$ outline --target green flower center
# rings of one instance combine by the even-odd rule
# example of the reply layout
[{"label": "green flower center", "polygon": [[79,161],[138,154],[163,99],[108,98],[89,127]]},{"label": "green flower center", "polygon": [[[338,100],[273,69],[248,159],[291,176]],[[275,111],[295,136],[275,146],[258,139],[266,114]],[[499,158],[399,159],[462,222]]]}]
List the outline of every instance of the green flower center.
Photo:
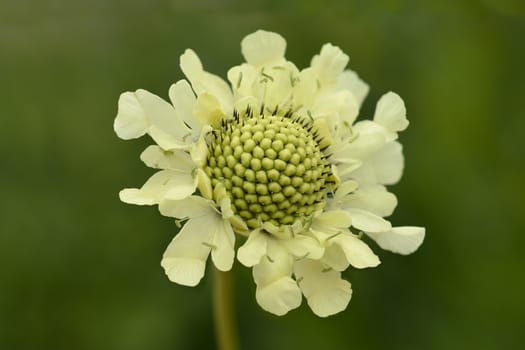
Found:
[{"label": "green flower center", "polygon": [[303,223],[317,210],[324,208],[327,194],[330,188],[331,171],[325,155],[319,145],[321,141],[316,129],[308,118],[295,117],[291,111],[283,115],[256,113],[248,109],[243,116],[234,112],[234,118],[224,120],[220,128],[214,132],[209,142],[207,163],[204,168],[214,189],[218,184],[222,184],[231,200],[233,212],[244,220],[249,228],[258,228],[265,222],[269,222],[276,226],[291,225],[298,219]]}]

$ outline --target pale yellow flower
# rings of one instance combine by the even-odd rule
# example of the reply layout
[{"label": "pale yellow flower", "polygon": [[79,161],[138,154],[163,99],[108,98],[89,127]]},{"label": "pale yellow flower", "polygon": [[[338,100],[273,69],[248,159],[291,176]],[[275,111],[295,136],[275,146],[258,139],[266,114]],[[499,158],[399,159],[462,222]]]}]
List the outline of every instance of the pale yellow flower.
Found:
[{"label": "pale yellow flower", "polygon": [[159,170],[139,189],[124,189],[120,198],[127,203],[146,205],[158,204],[161,213],[185,223],[164,254],[161,264],[171,281],[193,287],[203,278],[208,255],[219,270],[229,271],[234,261],[236,235],[242,240],[236,256],[241,264],[253,268],[257,301],[262,308],[279,316],[301,305],[302,294],[315,314],[325,317],[344,310],[351,299],[351,284],[341,278],[341,273],[351,265],[355,268],[375,267],[381,262],[362,238],[364,232],[381,247],[402,254],[412,253],[422,242],[425,230],[418,227],[394,227],[384,218],[392,214],[398,199],[384,187],[399,181],[403,168],[403,155],[397,134],[408,126],[404,103],[396,93],[387,93],[378,102],[373,120],[356,122],[360,106],[370,88],[353,71],[344,70],[350,58],[335,46],[327,43],[312,60],[310,67],[300,70],[285,58],[286,41],[276,33],[257,31],[242,39],[241,50],[246,62],[232,68],[227,73],[229,83],[205,71],[196,53],[189,49],[180,57],[180,65],[189,82],[182,80],[173,85],[169,92],[171,104],[143,90],[121,94],[114,130],[120,138],[129,139],[149,134],[156,144],[148,147],[141,156],[146,165]]}]

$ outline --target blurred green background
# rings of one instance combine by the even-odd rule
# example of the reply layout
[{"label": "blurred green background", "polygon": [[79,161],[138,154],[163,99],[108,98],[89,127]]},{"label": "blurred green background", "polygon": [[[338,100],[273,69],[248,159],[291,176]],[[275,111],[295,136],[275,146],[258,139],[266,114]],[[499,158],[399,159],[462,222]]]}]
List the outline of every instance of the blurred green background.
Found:
[{"label": "blurred green background", "polygon": [[140,186],[151,173],[137,157],[151,141],[147,138],[123,143],[112,131],[119,93],[143,87],[166,98],[169,85],[182,77],[177,57],[189,46],[198,52],[207,70],[225,76],[228,68],[241,62],[240,39],[259,28],[280,32],[288,41],[287,57],[302,69],[327,41],[339,46],[352,57],[350,64],[372,88],[361,115],[371,117],[378,96],[391,89],[399,93],[406,102],[411,127],[401,135],[407,161],[403,181],[392,188],[401,202],[391,221],[397,225],[426,225],[428,238],[418,252],[405,258],[374,248],[384,262],[379,268],[361,271],[350,269],[343,275],[353,283],[354,295],[347,311],[327,319],[317,318],[306,305],[280,319],[262,311],[256,304],[250,270],[236,265],[236,299],[243,349],[516,349],[525,344],[525,256],[525,189],[525,3],[521,1],[342,1],[142,0],[112,1],[0,0],[0,350],[45,349],[211,349],[215,346],[210,302],[211,274],[195,289],[170,284],[159,265],[161,255],[177,229],[171,220],[160,216],[156,208],[124,205],[116,195],[122,187]]}]

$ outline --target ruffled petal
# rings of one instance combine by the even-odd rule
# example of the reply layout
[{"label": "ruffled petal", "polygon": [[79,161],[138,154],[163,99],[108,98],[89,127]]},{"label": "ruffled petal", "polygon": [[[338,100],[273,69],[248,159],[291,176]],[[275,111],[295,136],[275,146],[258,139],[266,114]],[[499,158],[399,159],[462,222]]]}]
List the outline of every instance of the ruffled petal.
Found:
[{"label": "ruffled petal", "polygon": [[357,101],[359,106],[361,106],[369,91],[369,86],[362,80],[359,77],[354,71],[350,70],[345,70],[338,78],[336,90],[348,90],[353,93]]},{"label": "ruffled petal", "polygon": [[394,227],[391,231],[376,233],[367,233],[371,238],[375,240],[382,249],[388,250],[398,254],[407,255],[412,253],[417,250],[424,240],[425,234],[425,228],[421,227]]},{"label": "ruffled petal", "polygon": [[212,207],[212,203],[208,200],[200,196],[191,196],[187,198],[179,200],[170,200],[166,199],[161,201],[159,204],[159,210],[163,216],[174,217],[179,219],[194,218],[212,215],[218,215],[216,211]]},{"label": "ruffled petal", "polygon": [[350,227],[352,223],[352,219],[351,215],[347,212],[343,210],[328,210],[330,211],[325,211],[316,216],[312,222],[311,229],[316,231],[320,231],[326,234],[332,234],[337,233],[343,229],[346,229]]},{"label": "ruffled petal", "polygon": [[166,151],[156,145],[150,145],[141,153],[140,158],[147,166],[153,168],[174,170],[187,173],[190,173],[195,166],[191,159],[190,155],[186,152],[180,150]]},{"label": "ruffled petal", "polygon": [[373,120],[383,126],[388,130],[394,133],[401,131],[407,128],[409,124],[408,120],[406,118],[406,109],[403,101],[400,96],[393,92],[388,92],[381,97],[377,104]]},{"label": "ruffled petal", "polygon": [[255,230],[250,233],[246,242],[238,249],[237,254],[237,258],[244,266],[251,267],[259,263],[263,257],[267,252],[267,235],[263,233],[259,230]]},{"label": "ruffled petal", "polygon": [[350,214],[352,218],[352,226],[360,230],[367,232],[382,232],[390,230],[391,226],[390,222],[377,215],[374,214],[368,211],[355,208],[348,208],[347,210]]},{"label": "ruffled petal", "polygon": [[317,261],[308,259],[304,259],[294,263],[294,271],[300,287],[307,300],[308,304],[314,313],[321,317],[326,317],[340,312],[346,309],[351,298],[352,292],[351,286],[349,282],[341,279],[341,273],[337,271],[325,268],[322,264]]},{"label": "ruffled petal", "polygon": [[180,67],[190,82],[197,95],[199,95],[206,92],[216,97],[222,107],[228,114],[232,112],[233,97],[231,89],[225,81],[221,78],[208,72],[204,71],[201,61],[193,50],[187,49],[180,58]]},{"label": "ruffled petal", "polygon": [[165,252],[162,259],[161,264],[170,280],[176,283],[187,286],[194,286],[198,284],[204,275],[205,265],[208,256],[212,247],[213,231],[209,229],[214,222],[213,216],[204,216],[206,217],[194,218],[189,220],[171,242]]},{"label": "ruffled petal", "polygon": [[324,252],[324,249],[317,239],[302,234],[300,235],[296,235],[294,238],[282,241],[282,244],[286,247],[289,252],[297,258],[303,258],[307,257],[313,259],[318,259],[322,257]]},{"label": "ruffled petal", "polygon": [[325,252],[321,260],[322,263],[333,269],[337,271],[342,271],[346,270],[349,266],[349,262],[344,252],[340,246],[336,244],[332,244],[325,248]]},{"label": "ruffled petal", "polygon": [[279,316],[286,314],[289,311],[298,307],[301,303],[301,292],[295,280],[290,277],[292,272],[292,258],[285,250],[272,240],[269,240],[270,247],[268,248],[269,255],[261,260],[261,262],[253,267],[253,273],[254,279],[257,285],[256,294],[256,300],[263,309]]},{"label": "ruffled petal", "polygon": [[401,178],[404,166],[404,159],[402,151],[402,146],[399,142],[395,141],[386,143],[380,150],[364,161],[361,167],[354,171],[351,175],[356,180],[361,183],[377,183],[385,185],[391,185],[397,183]]},{"label": "ruffled petal", "polygon": [[[119,194],[120,200],[126,203],[140,205],[151,205],[158,204],[163,199],[167,192],[172,190],[176,191],[179,189],[187,189],[186,184],[178,184],[181,179],[185,182],[188,175],[180,173],[176,171],[168,170],[163,170],[156,173],[146,181],[146,182],[140,189],[132,188],[123,189]],[[192,180],[190,175],[190,180]]]},{"label": "ruffled petal", "polygon": [[187,173],[174,172],[171,177],[170,182],[177,184],[171,187],[165,194],[163,198],[170,200],[178,200],[186,198],[193,194],[195,192],[197,185],[197,179],[192,176],[191,174]]},{"label": "ruffled petal", "polygon": [[206,92],[199,95],[193,109],[193,113],[198,120],[204,124],[210,125],[216,129],[220,127],[221,120],[227,114],[222,108],[220,101],[213,95]]},{"label": "ruffled petal", "polygon": [[189,134],[189,130],[181,119],[177,116],[173,107],[168,103],[159,97],[145,90],[140,89],[135,92],[126,92],[120,95],[118,112],[115,119],[114,126],[115,131],[120,138],[127,139],[136,138],[141,136],[153,126],[159,129],[178,140],[182,140],[183,136]]},{"label": "ruffled petal", "polygon": [[215,220],[214,226],[210,226],[208,229],[214,228],[212,255],[212,259],[218,270],[225,271],[229,271],[233,264],[235,253],[234,249],[235,239],[233,230],[229,222],[221,217],[222,216],[215,215],[216,219]]},{"label": "ruffled petal", "polygon": [[319,55],[314,56],[311,63],[311,67],[317,71],[320,84],[332,84],[336,82],[338,77],[344,70],[350,58],[338,47],[328,43],[324,44]]},{"label": "ruffled petal", "polygon": [[120,95],[118,103],[118,112],[114,122],[114,129],[118,137],[126,140],[141,137],[146,133],[149,123],[148,119],[147,119],[141,106],[133,92],[125,92]]},{"label": "ruffled petal", "polygon": [[241,51],[246,61],[247,62],[255,66],[272,63],[283,59],[286,47],[286,40],[279,34],[262,30],[259,30],[246,36],[241,42]]},{"label": "ruffled petal", "polygon": [[180,80],[171,86],[169,90],[169,96],[172,103],[175,109],[177,116],[183,120],[190,128],[194,130],[199,131],[203,124],[197,120],[192,113],[196,100],[195,96],[188,81],[184,80]]},{"label": "ruffled petal", "polygon": [[372,213],[378,216],[385,217],[392,214],[397,204],[397,197],[392,193],[388,192],[384,186],[378,185],[362,185],[354,192],[341,200],[341,209],[354,208],[361,209]]},{"label": "ruffled petal", "polygon": [[191,132],[189,132],[180,138],[178,138],[171,134],[166,132],[160,127],[156,125],[151,125],[148,129],[148,133],[153,140],[163,149],[167,151],[171,150],[180,149],[186,149],[190,147],[190,142],[189,136],[191,136]]},{"label": "ruffled petal", "polygon": [[332,238],[333,243],[339,245],[346,257],[349,263],[356,268],[360,268],[375,267],[379,265],[380,261],[379,259],[368,246],[368,245],[361,240],[354,236],[350,234],[343,233]]}]

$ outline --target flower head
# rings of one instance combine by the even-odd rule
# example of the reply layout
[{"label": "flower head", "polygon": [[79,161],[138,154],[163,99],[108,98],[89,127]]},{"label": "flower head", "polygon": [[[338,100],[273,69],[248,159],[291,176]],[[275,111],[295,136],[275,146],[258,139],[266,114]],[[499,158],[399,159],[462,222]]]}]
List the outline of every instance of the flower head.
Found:
[{"label": "flower head", "polygon": [[189,49],[180,57],[180,66],[187,78],[176,83],[168,90],[171,104],[144,90],[122,93],[114,126],[118,137],[129,139],[149,134],[156,144],[148,147],[140,156],[146,165],[159,170],[139,189],[123,189],[120,194],[121,201],[142,205],[159,205],[160,213],[184,224],[165,252],[161,263],[171,281],[193,287],[203,278],[208,255],[219,270],[228,271],[234,262],[236,236],[243,239],[236,255],[241,264],[253,268],[253,277],[257,285],[256,299],[263,309],[281,316],[299,305],[304,294],[313,312],[323,317],[345,310],[352,292],[350,283],[341,278],[341,273],[351,265],[355,268],[376,267],[380,261],[363,239],[363,233],[383,248],[401,254],[413,253],[423,241],[425,230],[419,227],[394,227],[384,218],[392,214],[398,199],[384,187],[399,181],[403,168],[402,146],[397,140],[398,133],[408,126],[404,103],[397,94],[390,92],[379,99],[373,120],[355,121],[369,87],[352,71],[345,69],[349,59],[338,47],[326,43],[307,68],[300,70],[284,58],[286,41],[276,33],[257,31],[244,38],[240,46],[246,62],[227,71],[229,84],[217,76],[205,71],[197,55]]}]

